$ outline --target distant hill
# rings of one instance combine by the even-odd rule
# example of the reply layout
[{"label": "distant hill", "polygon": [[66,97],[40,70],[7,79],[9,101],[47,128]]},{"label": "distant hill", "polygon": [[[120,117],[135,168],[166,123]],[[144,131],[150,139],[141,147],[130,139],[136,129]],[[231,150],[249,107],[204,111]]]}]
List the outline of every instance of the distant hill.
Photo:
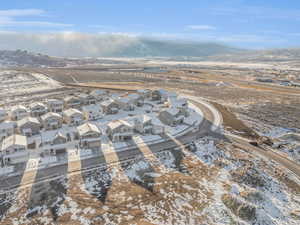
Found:
[{"label": "distant hill", "polygon": [[13,50],[0,50],[0,66],[40,66],[53,67],[64,66],[66,65],[65,61],[58,58],[52,57],[45,55],[39,54],[35,54],[27,51],[19,50],[11,51]]},{"label": "distant hill", "polygon": [[288,49],[273,49],[267,50],[247,51],[243,51],[231,53],[221,54],[210,56],[209,56],[202,60],[214,61],[235,62],[249,62],[258,63],[256,62],[265,63],[282,63],[286,62],[300,64],[300,48],[292,48]]},{"label": "distant hill", "polygon": [[219,54],[240,52],[240,50],[236,48],[229,47],[221,44],[213,43],[205,43],[182,41],[166,40],[144,39],[140,39],[140,40],[132,43],[124,48],[114,52],[107,56],[114,57],[205,57]]}]

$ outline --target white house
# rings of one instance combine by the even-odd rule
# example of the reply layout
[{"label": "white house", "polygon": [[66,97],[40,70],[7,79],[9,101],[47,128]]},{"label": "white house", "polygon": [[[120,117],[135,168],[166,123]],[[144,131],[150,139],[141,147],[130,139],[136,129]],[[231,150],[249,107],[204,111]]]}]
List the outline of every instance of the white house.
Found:
[{"label": "white house", "polygon": [[129,98],[128,96],[124,97],[120,97],[116,99],[116,103],[118,104],[119,108],[123,110],[128,111],[134,110],[134,108],[135,108],[133,99]]},{"label": "white house", "polygon": [[138,96],[139,95],[144,99],[151,98],[152,91],[149,89],[141,89],[137,90],[137,92]]},{"label": "white house", "polygon": [[64,107],[64,102],[62,100],[56,99],[48,99],[47,101],[47,105],[50,112],[59,113],[61,113],[63,111]]},{"label": "white house", "polygon": [[5,138],[14,134],[15,133],[15,129],[17,126],[16,122],[14,121],[4,121],[0,123],[0,139],[1,141]]},{"label": "white house", "polygon": [[185,118],[183,114],[179,109],[173,107],[161,111],[158,116],[161,121],[165,124],[171,126],[176,126],[181,123],[183,123],[184,119]]},{"label": "white house", "polygon": [[84,116],[82,112],[76,109],[72,108],[71,108],[69,109],[68,109],[63,112],[63,116],[64,122],[70,125],[79,125],[83,123],[84,121]]},{"label": "white house", "polygon": [[25,117],[17,122],[18,126],[18,129],[20,133],[26,136],[30,136],[35,135],[40,133],[41,125],[37,118],[33,117]]},{"label": "white house", "polygon": [[127,97],[130,99],[131,99],[132,103],[137,106],[142,106],[144,103],[144,97],[143,97],[140,95],[136,93],[131,93],[130,95],[129,93]]},{"label": "white house", "polygon": [[1,150],[2,157],[5,164],[14,164],[18,163],[25,162],[28,160],[29,154],[27,150],[27,139],[25,136],[14,134],[4,139],[2,143]]},{"label": "white house", "polygon": [[46,133],[42,134],[43,148],[43,152],[46,154],[55,155],[61,153],[65,153],[66,151],[67,146],[67,142],[70,141],[70,136],[67,135],[59,131],[57,132],[50,133],[44,134]]},{"label": "white house", "polygon": [[110,98],[110,99],[104,101],[100,103],[100,107],[101,106],[104,113],[105,114],[114,114],[118,113],[119,107],[119,106],[114,99]]},{"label": "white house", "polygon": [[23,118],[28,116],[29,115],[28,111],[26,107],[22,105],[15,105],[17,106],[13,106],[10,111],[10,116],[11,120],[19,120]]},{"label": "white house", "polygon": [[96,100],[95,97],[89,94],[83,93],[80,94],[76,96],[80,99],[81,104],[84,105],[96,104]]},{"label": "white house", "polygon": [[171,108],[175,108],[179,109],[181,113],[182,113],[186,116],[188,116],[188,101],[184,98],[179,98],[169,97],[168,100],[168,106]]},{"label": "white house", "polygon": [[132,139],[132,137],[134,133],[134,126],[129,122],[125,120],[115,120],[117,121],[113,121],[107,124],[107,127],[106,131],[107,135],[112,142],[120,142]]},{"label": "white house", "polygon": [[147,115],[142,115],[132,118],[132,119],[134,123],[134,130],[141,134],[151,134],[153,130],[152,122],[152,118]]},{"label": "white house", "polygon": [[0,108],[0,122],[5,121],[8,117],[8,115],[7,110],[6,110],[2,108]]},{"label": "white house", "polygon": [[91,148],[89,149],[97,148],[101,147],[101,141],[100,136],[101,138],[101,133],[97,126],[91,123],[87,122],[77,127],[78,135],[79,133],[80,142],[80,146],[84,148]]},{"label": "white house", "polygon": [[83,106],[82,109],[82,111],[86,120],[95,120],[99,119],[103,117],[103,111],[101,106],[97,104],[93,104],[91,105]]},{"label": "white house", "polygon": [[65,107],[68,108],[75,108],[80,109],[82,103],[80,98],[75,96],[69,96],[65,98],[64,97]]},{"label": "white house", "polygon": [[46,105],[40,102],[33,102],[35,103],[31,103],[29,107],[30,109],[30,114],[35,117],[37,117],[43,115],[47,112],[47,108]]},{"label": "white house", "polygon": [[62,127],[63,119],[63,118],[60,114],[52,112],[49,112],[47,113],[41,117],[43,125],[43,126],[46,130],[50,130],[57,129]]}]

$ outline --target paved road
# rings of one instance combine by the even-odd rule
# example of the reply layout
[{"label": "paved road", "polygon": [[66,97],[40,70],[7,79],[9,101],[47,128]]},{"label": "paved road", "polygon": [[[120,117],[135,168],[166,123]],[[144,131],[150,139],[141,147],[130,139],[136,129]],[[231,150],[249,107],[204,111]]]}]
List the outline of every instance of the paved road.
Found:
[{"label": "paved road", "polygon": [[[180,137],[176,138],[180,143],[185,144],[190,143],[196,139],[202,136],[209,134],[212,124],[214,120],[214,116],[210,109],[206,106],[199,103],[194,103],[202,110],[204,118],[199,126],[199,129],[196,131],[190,131]],[[48,168],[43,168],[38,170],[37,175],[35,182],[36,183],[44,181],[44,180],[66,175],[68,163],[63,164]],[[28,182],[21,177],[24,175],[20,175],[6,178],[4,182],[0,182],[0,190],[7,190],[11,188],[17,188],[20,184],[20,180],[22,180],[22,186],[31,185],[32,180],[28,180]],[[99,152],[99,156],[92,158],[85,159],[81,160],[82,167],[80,168],[83,170],[94,168],[101,166],[101,164],[105,164],[105,158],[101,152]],[[163,150],[178,147],[178,145],[173,141],[168,138],[165,142],[148,145],[150,146],[153,153],[159,152]],[[138,147],[137,147],[124,151],[118,152],[119,161],[140,155],[142,155],[142,153]],[[69,173],[77,173],[81,171],[69,171]]]}]

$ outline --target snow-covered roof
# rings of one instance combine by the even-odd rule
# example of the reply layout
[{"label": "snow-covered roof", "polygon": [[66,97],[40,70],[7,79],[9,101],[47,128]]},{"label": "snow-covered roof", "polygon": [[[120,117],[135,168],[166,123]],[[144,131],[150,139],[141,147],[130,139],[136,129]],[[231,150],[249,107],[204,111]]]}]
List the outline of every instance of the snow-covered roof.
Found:
[{"label": "snow-covered roof", "polygon": [[121,97],[117,99],[117,101],[125,104],[129,104],[132,99],[127,96],[128,97]]},{"label": "snow-covered roof", "polygon": [[37,118],[31,117],[26,117],[24,118],[17,122],[17,123],[19,127],[22,126],[27,123],[31,123],[40,124],[40,123]]},{"label": "snow-covered roof", "polygon": [[41,107],[46,108],[45,104],[44,104],[41,102],[34,102],[29,105],[30,108],[34,108],[38,106],[39,107]]},{"label": "snow-covered roof", "polygon": [[24,111],[22,110],[27,111],[27,108],[25,106],[21,105],[16,105],[12,107],[11,110],[12,112],[21,110]]},{"label": "snow-covered roof", "polygon": [[63,118],[62,117],[60,114],[52,112],[49,112],[44,115],[40,117],[42,118],[40,119],[44,120],[49,119],[47,118],[54,117],[59,119]]},{"label": "snow-covered roof", "polygon": [[89,132],[101,133],[97,126],[91,123],[87,122],[88,123],[85,123],[77,127],[78,132],[80,136],[85,134]]},{"label": "snow-covered roof", "polygon": [[160,112],[166,112],[173,116],[175,116],[180,112],[179,109],[175,108],[176,107],[173,107],[166,109]]},{"label": "snow-covered roof", "polygon": [[49,104],[63,104],[63,100],[57,99],[48,99],[47,102]]},{"label": "snow-covered roof", "polygon": [[76,96],[68,96],[64,98],[64,101],[67,102],[73,100],[78,100],[80,99]]},{"label": "snow-covered roof", "polygon": [[109,98],[109,99],[100,103],[102,106],[106,106],[106,107],[115,102],[115,100],[111,98]]},{"label": "snow-covered roof", "polygon": [[63,112],[64,115],[69,117],[75,114],[81,114],[83,113],[78,110],[73,108],[71,108],[66,110]]},{"label": "snow-covered roof", "polygon": [[132,125],[130,121],[123,119],[119,120],[117,120],[109,122],[107,125],[111,130],[113,130],[119,127],[124,125],[130,127],[132,127]]},{"label": "snow-covered roof", "polygon": [[15,134],[16,135],[12,135],[4,139],[2,143],[2,147],[1,150],[4,150],[14,145],[27,146],[27,139],[26,137],[21,135]]},{"label": "snow-covered roof", "polygon": [[151,117],[147,115],[143,114],[144,115],[139,115],[135,117],[134,116],[134,120],[137,120],[142,123],[145,123],[152,120],[152,117]]},{"label": "snow-covered roof", "polygon": [[0,123],[0,129],[4,129],[2,130],[8,129],[12,129],[16,126],[16,122],[14,121],[4,121]]},{"label": "snow-covered roof", "polygon": [[91,105],[83,106],[82,109],[82,111],[87,112],[97,112],[101,111],[101,107],[102,106],[93,104]]}]

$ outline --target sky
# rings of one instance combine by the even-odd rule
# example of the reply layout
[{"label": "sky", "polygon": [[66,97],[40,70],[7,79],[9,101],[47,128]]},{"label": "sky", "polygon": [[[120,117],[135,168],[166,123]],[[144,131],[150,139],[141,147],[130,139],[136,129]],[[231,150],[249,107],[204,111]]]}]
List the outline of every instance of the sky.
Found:
[{"label": "sky", "polygon": [[130,41],[140,37],[182,40],[189,40],[203,42],[216,42],[241,48],[256,49],[294,47],[300,47],[300,0],[267,0],[263,1],[253,0],[212,0],[208,1],[192,0],[153,0],[149,1],[135,0],[113,0],[109,1],[93,0],[78,1],[60,0],[12,0],[0,2],[0,48],[13,48],[14,42],[18,48],[23,45],[37,42],[35,49],[42,44],[52,43],[56,42],[62,45],[69,41],[86,40],[90,42],[90,46],[92,50],[92,42],[103,41],[104,48],[108,40],[113,39],[110,47]]}]

